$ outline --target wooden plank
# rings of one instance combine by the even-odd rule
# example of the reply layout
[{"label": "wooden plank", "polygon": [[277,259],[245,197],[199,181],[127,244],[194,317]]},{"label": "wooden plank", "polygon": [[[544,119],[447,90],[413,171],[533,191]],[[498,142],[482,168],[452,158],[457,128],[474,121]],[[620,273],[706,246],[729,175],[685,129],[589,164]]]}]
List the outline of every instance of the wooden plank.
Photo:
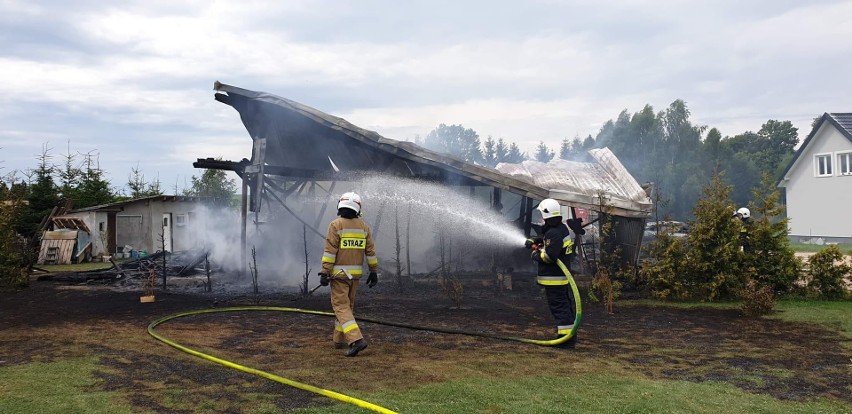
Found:
[{"label": "wooden plank", "polygon": [[49,231],[44,233],[43,240],[76,240],[77,236],[77,230],[72,231]]},{"label": "wooden plank", "polygon": [[60,251],[57,260],[57,264],[71,264],[71,259],[73,255],[73,250],[76,240],[60,240]]}]

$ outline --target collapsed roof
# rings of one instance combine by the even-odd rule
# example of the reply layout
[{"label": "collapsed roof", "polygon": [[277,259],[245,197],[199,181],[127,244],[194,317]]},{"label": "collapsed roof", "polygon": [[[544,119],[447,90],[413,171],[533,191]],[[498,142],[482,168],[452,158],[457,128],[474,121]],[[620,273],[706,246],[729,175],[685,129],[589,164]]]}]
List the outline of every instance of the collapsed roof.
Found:
[{"label": "collapsed roof", "polygon": [[470,186],[487,185],[538,200],[551,197],[567,205],[595,210],[599,209],[599,194],[605,194],[614,215],[632,217],[647,217],[650,213],[650,200],[635,180],[608,149],[597,149],[590,152],[593,162],[588,163],[559,160],[543,166],[530,161],[515,165],[503,164],[494,169],[467,162],[452,156],[423,148],[411,142],[393,140],[352,124],[347,121],[291,100],[267,93],[252,91],[218,82],[214,83],[215,99],[236,109],[253,142],[252,164],[262,164],[264,173],[302,178],[345,180],[364,173],[380,173],[412,178],[434,180],[448,184]]},{"label": "collapsed roof", "polygon": [[612,210],[612,214],[629,217],[648,217],[652,209],[652,203],[647,193],[632,176],[608,148],[590,149],[588,153],[593,162],[582,162],[554,159],[547,163],[529,160],[518,164],[501,163],[496,166],[497,170],[505,174],[528,181],[548,190],[549,196],[571,206],[600,211],[603,205]]}]

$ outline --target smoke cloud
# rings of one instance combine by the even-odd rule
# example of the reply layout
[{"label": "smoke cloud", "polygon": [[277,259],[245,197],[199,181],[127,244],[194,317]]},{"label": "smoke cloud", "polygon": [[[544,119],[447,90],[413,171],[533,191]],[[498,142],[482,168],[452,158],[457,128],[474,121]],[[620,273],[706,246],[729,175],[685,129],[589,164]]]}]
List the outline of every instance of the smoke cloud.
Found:
[{"label": "smoke cloud", "polygon": [[[397,246],[399,242],[401,267],[406,268],[410,259],[412,275],[434,271],[441,263],[441,253],[453,271],[482,270],[501,265],[509,252],[522,248],[525,237],[513,221],[491,207],[491,187],[451,187],[434,183],[382,176],[371,176],[357,182],[336,183],[330,193],[332,182],[308,184],[284,200],[290,212],[272,197],[264,197],[259,213],[249,212],[247,219],[247,261],[250,266],[257,266],[259,284],[264,287],[295,288],[301,284],[306,273],[306,248],[309,284],[313,284],[320,269],[327,225],[336,217],[338,197],[344,192],[354,191],[361,195],[363,204],[362,217],[372,228],[382,272],[396,272]],[[232,282],[252,283],[247,269],[241,269],[239,212],[232,209],[204,209],[200,215],[205,224],[203,243],[210,251],[212,261],[234,276],[242,270],[242,277]],[[251,256],[252,246],[256,251],[255,262]]]}]

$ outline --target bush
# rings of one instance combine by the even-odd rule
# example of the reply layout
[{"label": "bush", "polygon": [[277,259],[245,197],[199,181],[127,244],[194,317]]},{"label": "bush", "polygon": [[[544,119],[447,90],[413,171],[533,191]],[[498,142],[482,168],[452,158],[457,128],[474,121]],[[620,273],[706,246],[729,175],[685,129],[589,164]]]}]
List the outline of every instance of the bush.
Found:
[{"label": "bush", "polygon": [[847,281],[852,275],[852,267],[844,261],[845,257],[838,247],[832,245],[813,255],[808,261],[810,267],[809,272],[810,280],[808,284],[808,289],[810,293],[822,298],[829,299],[839,299],[843,298],[848,294]]},{"label": "bush", "polygon": [[669,232],[660,232],[658,236],[648,247],[649,254],[651,258],[641,267],[640,276],[647,285],[652,296],[661,300],[683,300],[689,297],[690,293],[685,284],[682,274],[684,268],[686,253],[686,246],[683,239],[673,237]]},{"label": "bush", "polygon": [[762,285],[753,279],[749,279],[740,293],[743,301],[742,308],[743,313],[747,316],[758,316],[768,314],[774,309],[775,303],[775,296],[771,287],[767,285]]}]

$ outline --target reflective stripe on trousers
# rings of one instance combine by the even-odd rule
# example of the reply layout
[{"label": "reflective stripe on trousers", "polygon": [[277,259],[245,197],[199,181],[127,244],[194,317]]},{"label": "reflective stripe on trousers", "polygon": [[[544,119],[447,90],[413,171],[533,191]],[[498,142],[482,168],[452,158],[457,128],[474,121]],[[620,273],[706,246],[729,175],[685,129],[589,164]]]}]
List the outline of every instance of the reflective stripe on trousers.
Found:
[{"label": "reflective stripe on trousers", "polygon": [[332,339],[335,343],[345,343],[350,344],[359,339],[364,338],[355,320],[354,311],[355,299],[359,281],[356,279],[336,278],[331,280],[330,286],[331,290],[331,302],[335,317],[335,326]]}]

